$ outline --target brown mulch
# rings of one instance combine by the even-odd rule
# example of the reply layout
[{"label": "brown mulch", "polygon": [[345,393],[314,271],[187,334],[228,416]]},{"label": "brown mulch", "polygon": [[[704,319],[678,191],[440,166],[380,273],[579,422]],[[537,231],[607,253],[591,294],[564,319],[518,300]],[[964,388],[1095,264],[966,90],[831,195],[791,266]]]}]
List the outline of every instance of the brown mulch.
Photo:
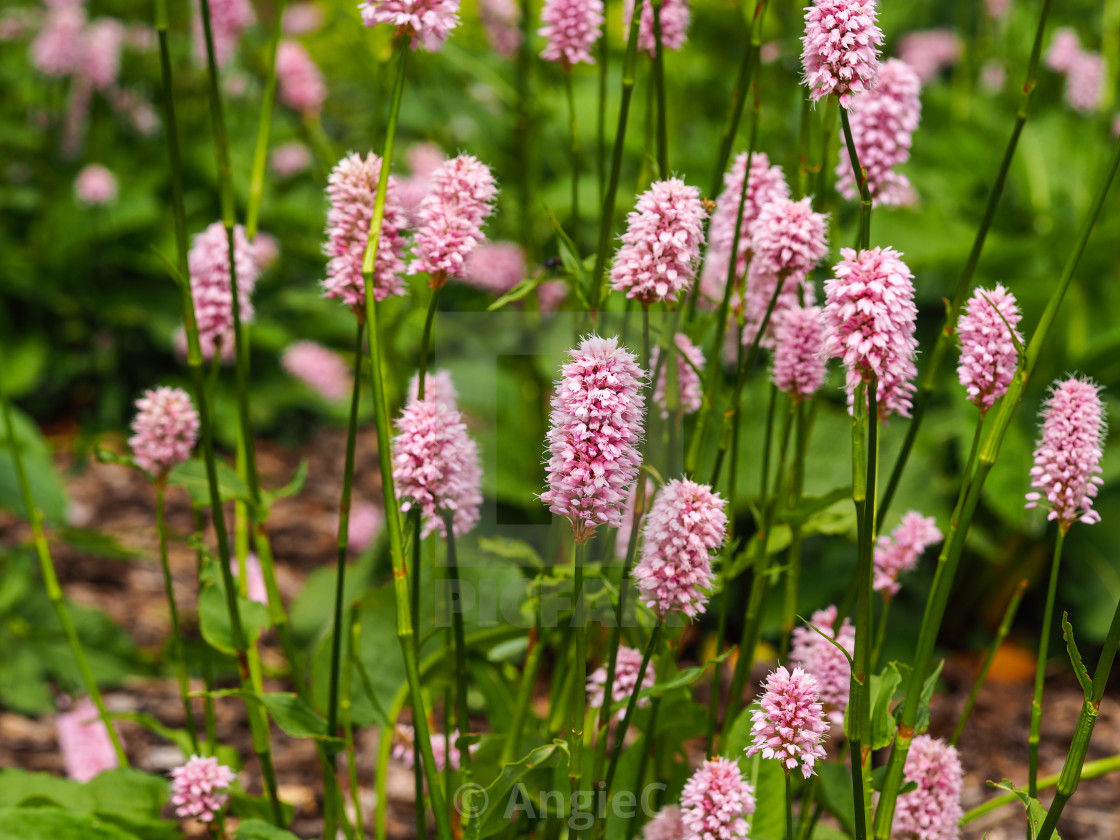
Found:
[{"label": "brown mulch", "polygon": [[[61,581],[71,600],[100,608],[129,631],[140,647],[158,654],[171,632],[158,565],[152,489],[140,472],[109,464],[93,464],[68,480],[72,525],[102,530],[154,562],[109,560],[85,556],[59,544],[52,546]],[[345,438],[339,430],[325,430],[297,453],[264,443],[257,452],[263,485],[276,488],[288,481],[300,459],[308,460],[308,480],[300,495],[275,503],[269,522],[280,588],[287,601],[295,597],[310,571],[334,561],[339,481]],[[967,778],[963,805],[967,810],[998,794],[985,783],[1008,778],[1025,785],[1032,665],[1030,653],[1008,644],[984,689],[959,747]],[[298,809],[293,831],[303,837],[319,836],[321,829],[320,769],[313,744],[274,732],[273,745],[282,798]],[[1059,825],[1064,840],[1113,840],[1120,837],[1120,774],[1083,781]],[[0,710],[0,766],[61,773],[62,765],[55,738],[53,714],[34,719]],[[1059,772],[1080,710],[1081,692],[1068,669],[1060,669],[1048,680],[1041,757],[1041,776]],[[173,728],[183,726],[183,712],[174,680],[138,680],[105,694],[112,711],[146,711]],[[949,658],[943,674],[950,691],[935,696],[932,733],[948,736],[967,695],[978,664],[974,656],[962,654]],[[142,769],[163,774],[180,761],[178,750],[136,725],[124,721],[120,726],[133,765]],[[390,766],[388,826],[392,838],[414,837],[412,772],[395,760]],[[1010,804],[967,825],[961,836],[1002,840],[1018,840],[1024,836],[1022,808]],[[376,806],[373,783],[377,730],[359,732],[357,750],[364,818],[370,831]],[[172,539],[170,558],[178,600],[189,614],[195,600],[195,556],[182,539]],[[1120,707],[1106,696],[1088,756],[1089,760],[1120,754]],[[219,740],[252,756],[242,703],[231,699],[216,702]],[[377,463],[372,429],[359,439],[355,501],[378,499]],[[183,537],[193,531],[192,513],[185,492],[173,487],[168,494],[167,516],[171,534]],[[11,517],[0,513],[0,542],[9,543],[27,538],[27,529]],[[261,779],[252,760],[241,778],[250,793],[261,793]],[[264,666],[281,665],[278,650],[264,648]],[[73,459],[62,453],[58,463],[65,471]],[[286,690],[277,682],[270,690]]]}]

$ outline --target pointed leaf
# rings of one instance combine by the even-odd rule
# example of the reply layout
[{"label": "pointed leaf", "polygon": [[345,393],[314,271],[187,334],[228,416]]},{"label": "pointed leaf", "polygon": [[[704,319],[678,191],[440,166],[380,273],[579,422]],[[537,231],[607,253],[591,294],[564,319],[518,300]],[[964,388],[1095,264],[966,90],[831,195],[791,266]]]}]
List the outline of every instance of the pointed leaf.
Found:
[{"label": "pointed leaf", "polygon": [[1062,625],[1063,634],[1067,643],[1067,650],[1079,682],[1083,690],[1085,700],[1090,701],[1092,697],[1092,681],[1083,662],[1075,641],[1073,629],[1068,619],[1068,613],[1063,612]]}]

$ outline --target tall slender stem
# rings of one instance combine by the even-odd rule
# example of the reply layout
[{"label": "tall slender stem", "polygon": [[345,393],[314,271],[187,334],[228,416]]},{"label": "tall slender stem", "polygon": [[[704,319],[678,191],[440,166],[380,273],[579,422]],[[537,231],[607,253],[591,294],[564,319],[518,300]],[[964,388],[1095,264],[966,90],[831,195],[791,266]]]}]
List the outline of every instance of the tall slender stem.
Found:
[{"label": "tall slender stem", "polygon": [[760,40],[762,18],[766,10],[767,0],[756,0],[744,52],[735,86],[732,91],[729,107],[728,117],[721,135],[719,153],[717,157],[712,179],[711,196],[719,193],[724,172],[730,159],[745,101],[746,92],[752,83],[753,75],[757,67],[757,57]]},{"label": "tall slender stem", "polygon": [[[1011,792],[994,797],[964,813],[961,821],[962,826],[1005,805],[1021,802],[1017,793]],[[1120,770],[1120,755],[1114,755],[1086,763],[1080,775],[1081,780],[1097,778]],[[1053,774],[1039,779],[1039,789],[1043,790],[1057,785],[1062,774]]]},{"label": "tall slender stem", "polygon": [[249,194],[246,216],[246,236],[252,243],[258,230],[260,209],[262,201],[273,109],[277,90],[276,55],[278,47],[283,31],[282,23],[285,0],[277,0],[274,6],[274,23],[267,50],[266,57],[268,75],[262,97],[261,108],[250,179]]},{"label": "tall slender stem", "polygon": [[787,840],[794,840],[795,836],[794,830],[793,811],[793,801],[792,782],[790,773],[787,768],[784,774],[785,778],[786,810],[786,836]]},{"label": "tall slender stem", "polygon": [[841,106],[840,113],[842,128],[852,169],[859,188],[860,198],[860,217],[857,249],[862,250],[869,247],[870,235],[870,222],[872,203],[866,171],[859,162],[858,155],[851,128],[847,109]]},{"label": "tall slender stem", "polygon": [[664,52],[662,40],[662,24],[661,13],[663,0],[650,0],[652,9],[655,50],[653,58],[653,77],[657,106],[656,126],[658,173],[659,180],[669,178],[666,91],[664,73]]},{"label": "tall slender stem", "polygon": [[569,148],[571,159],[571,206],[570,211],[572,240],[578,244],[579,240],[580,217],[579,210],[579,183],[581,164],[581,160],[577,111],[575,102],[573,78],[570,68],[565,67],[563,72],[569,119]]},{"label": "tall slender stem", "polygon": [[[652,629],[635,681],[635,689],[628,699],[623,718],[615,733],[614,743],[604,785],[605,795],[610,796],[613,779],[615,774],[625,738],[637,704],[645,674],[652,656],[655,651],[660,635],[662,625],[660,620]],[[611,702],[611,687],[607,685],[603,703],[608,706]]]},{"label": "tall slender stem", "polygon": [[584,729],[586,713],[587,653],[587,623],[583,591],[584,577],[584,566],[587,550],[587,543],[577,535],[572,551],[574,578],[572,597],[572,621],[575,639],[572,684],[569,711],[569,747],[570,753],[569,776],[571,781],[573,817],[578,802],[582,801],[583,780],[582,776]]},{"label": "tall slender stem", "polygon": [[521,43],[517,56],[517,110],[515,118],[515,133],[517,137],[517,177],[520,245],[528,251],[531,245],[532,231],[532,163],[533,157],[531,75],[534,62],[533,41],[536,33],[532,25],[531,14],[535,5],[529,0],[519,0],[522,36]]},{"label": "tall slender stem", "polygon": [[[204,725],[206,733],[206,757],[215,755],[217,743],[216,720],[212,693],[215,687],[212,663],[212,652],[208,645],[202,645],[202,665],[203,683],[207,693],[204,699]],[[194,534],[196,542],[196,585],[200,588],[205,553],[202,540],[204,525],[202,507],[193,504]]]},{"label": "tall slender stem", "polygon": [[341,721],[343,729],[352,804],[354,811],[354,824],[356,837],[365,838],[363,822],[357,762],[352,723],[352,678],[361,636],[361,613],[355,604],[350,610],[349,631],[350,635],[347,662],[343,675],[340,704],[341,710]]},{"label": "tall slender stem", "polygon": [[[470,729],[470,721],[467,694],[468,680],[464,623],[460,599],[456,598],[452,616],[454,647],[455,651],[456,697],[456,721],[460,739],[467,735]],[[458,592],[460,583],[456,543],[454,531],[453,512],[446,509],[443,513],[446,539],[449,576],[453,591]],[[469,770],[471,763],[470,749],[465,746],[458,746],[461,766]]]},{"label": "tall slender stem", "polygon": [[1047,659],[1062,551],[1068,524],[1060,522],[1056,537],[1040,636],[1030,720],[1028,789],[1030,797],[1037,797],[1038,791],[1037,781],[1043,694]]}]

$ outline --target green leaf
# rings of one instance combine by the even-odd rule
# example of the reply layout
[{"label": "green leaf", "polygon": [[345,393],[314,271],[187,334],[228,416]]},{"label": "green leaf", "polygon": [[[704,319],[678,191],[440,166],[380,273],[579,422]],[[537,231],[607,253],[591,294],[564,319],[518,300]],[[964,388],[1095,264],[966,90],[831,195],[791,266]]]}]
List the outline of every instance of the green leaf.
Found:
[{"label": "green leaf", "polygon": [[287,484],[275,491],[263,491],[263,505],[267,508],[275,501],[293,496],[299,493],[305,485],[308,473],[308,464],[307,460],[301,460],[293,476]]},{"label": "green leaf", "polygon": [[1089,701],[1092,697],[1092,681],[1084,664],[1075,642],[1074,634],[1072,626],[1068,620],[1068,613],[1063,612],[1062,623],[1063,636],[1066,640],[1068,653],[1079,683],[1083,690],[1085,700]]},{"label": "green leaf", "polygon": [[[204,461],[199,458],[194,458],[181,464],[172,470],[168,478],[169,483],[185,487],[195,505],[209,508],[211,500],[208,477]],[[234,470],[222,461],[216,461],[216,470],[219,492],[223,502],[236,500],[251,504],[249,491],[240,477]]]},{"label": "green leaf", "polygon": [[185,730],[168,728],[153,715],[143,712],[111,712],[110,716],[115,719],[128,720],[141,726],[153,733],[175,744],[183,754],[184,758],[188,757],[195,751],[189,734]]},{"label": "green leaf", "polygon": [[921,734],[928,730],[930,721],[930,705],[935,688],[944,664],[942,659],[923,685],[918,712],[914,729],[915,734]]},{"label": "green leaf", "polygon": [[[1046,811],[1037,798],[1031,797],[1026,789],[1018,788],[1008,778],[997,784],[989,780],[988,784],[993,787],[1006,790],[1014,794],[1023,804],[1026,810],[1028,826],[1028,840],[1035,840],[1046,815]],[[1056,830],[1052,836],[1056,840],[1061,840]]]},{"label": "green leaf", "polygon": [[837,819],[849,835],[854,835],[855,827],[851,774],[846,767],[836,763],[826,762],[816,765],[820,781],[819,792],[822,805],[831,815]]},{"label": "green leaf", "polygon": [[743,755],[744,751],[751,743],[752,718],[751,713],[756,704],[752,704],[741,710],[729,730],[725,731],[723,756],[738,761]]},{"label": "green leaf", "polygon": [[203,693],[216,698],[235,696],[260,702],[267,710],[280,729],[290,736],[297,738],[316,738],[322,740],[340,740],[327,735],[326,720],[316,712],[303,700],[293,693],[257,693],[242,689],[226,689]]},{"label": "green leaf", "polygon": [[83,554],[112,559],[125,560],[132,560],[142,557],[142,553],[122,545],[112,536],[90,529],[66,527],[57,530],[55,536],[69,547]]},{"label": "green leaf", "polygon": [[534,277],[525,279],[521,281],[508,292],[489,305],[486,311],[491,312],[501,309],[510,303],[518,301],[528,296],[542,281],[544,276],[542,271]]},{"label": "green leaf", "polygon": [[299,840],[297,836],[286,830],[277,827],[266,821],[254,818],[242,820],[234,836],[234,840]]},{"label": "green leaf", "polygon": [[[204,587],[198,603],[198,611],[201,632],[206,641],[217,650],[231,656],[237,655],[223,586],[220,582]],[[270,623],[268,607],[238,594],[237,600],[241,623],[246,637],[246,642],[251,644]]]},{"label": "green leaf", "polygon": [[[263,796],[250,796],[236,787],[229,790],[230,800],[229,810],[232,814],[247,819],[257,819],[261,821],[272,823],[272,807],[268,798]],[[282,822],[289,825],[294,817],[295,811],[294,806],[280,801]]]},{"label": "green leaf", "polygon": [[757,768],[753,776],[757,805],[751,820],[750,837],[754,840],[785,840],[786,803],[784,771],[778,761],[766,759],[756,756],[758,760]]},{"label": "green leaf", "polygon": [[[896,722],[891,713],[890,706],[902,678],[896,663],[891,662],[883,670],[881,674],[870,676],[871,730],[863,740],[865,746],[869,746],[873,749],[880,749],[890,744],[896,728]],[[852,728],[853,724],[848,713],[853,707],[850,703],[845,711],[844,724],[844,731],[849,740],[859,740]]]},{"label": "green leaf", "polygon": [[138,836],[88,814],[79,814],[48,807],[32,807],[28,808],[0,808],[0,822],[5,840],[141,840]]},{"label": "green leaf", "polygon": [[463,816],[463,828],[465,834],[471,823],[477,822],[481,827],[481,837],[490,837],[506,827],[507,821],[504,816],[507,811],[508,798],[515,785],[527,774],[537,768],[554,766],[569,755],[567,742],[555,740],[551,743],[534,749],[520,760],[503,766],[497,778],[485,789],[475,784],[470,790],[462,791],[454,804]]},{"label": "green leaf", "polygon": [[500,537],[483,537],[478,538],[478,546],[481,552],[520,567],[527,567],[537,570],[544,568],[544,564],[538,552],[527,541]]}]

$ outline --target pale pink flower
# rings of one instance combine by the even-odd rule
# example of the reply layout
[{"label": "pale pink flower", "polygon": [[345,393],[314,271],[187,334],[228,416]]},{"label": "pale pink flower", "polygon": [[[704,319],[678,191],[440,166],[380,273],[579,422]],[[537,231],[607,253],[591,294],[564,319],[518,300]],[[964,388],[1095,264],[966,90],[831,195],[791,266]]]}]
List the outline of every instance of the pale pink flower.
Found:
[{"label": "pale pink flower", "polygon": [[59,749],[62,755],[67,777],[81,783],[88,782],[103,771],[114,769],[118,766],[118,759],[108,730],[104,722],[100,719],[98,709],[90,698],[82,698],[67,711],[59,713],[56,722],[56,731]]},{"label": "pale pink flower", "polygon": [[140,52],[148,52],[155,48],[157,41],[157,35],[154,28],[144,23],[133,23],[128,26],[125,35],[125,42],[128,48]]},{"label": "pale pink flower", "polygon": [[[618,649],[614,683],[611,692],[611,704],[628,700],[631,695],[641,690],[650,688],[656,683],[656,672],[652,661],[648,663],[640,687],[637,681],[643,657],[642,652],[621,644]],[[586,688],[588,706],[592,708],[602,708],[606,691],[607,665],[598,668],[588,676]],[[643,707],[648,705],[649,697],[639,699],[637,705]],[[621,720],[626,713],[623,707],[616,715],[616,719]]]},{"label": "pale pink flower", "polygon": [[[699,410],[702,404],[702,395],[700,374],[696,371],[703,371],[705,362],[703,351],[698,347],[683,333],[677,333],[674,338],[677,349],[675,355],[677,367],[678,404],[683,414],[691,414]],[[655,385],[653,400],[662,410],[662,416],[667,418],[669,414],[666,389],[668,382],[667,363],[662,365],[661,373]],[[661,347],[655,347],[652,354],[651,367],[656,370]]]},{"label": "pale pink flower", "polygon": [[371,544],[384,523],[384,514],[381,508],[369,502],[359,502],[352,505],[348,522],[348,547],[351,552],[358,553],[365,551]]},{"label": "pale pink flower", "polygon": [[825,328],[821,308],[813,306],[807,307],[790,306],[774,316],[774,345],[772,379],[775,386],[790,395],[791,399],[798,402],[811,398],[820,388],[824,380],[827,363],[827,358],[824,352]]},{"label": "pale pink flower", "polygon": [[520,27],[521,14],[520,9],[514,0],[479,0],[478,7],[479,17],[488,41],[494,52],[505,58],[512,58],[518,53],[523,39],[523,34]]},{"label": "pale pink flower", "polygon": [[427,194],[432,174],[446,162],[447,158],[442,149],[432,143],[414,143],[408,150],[406,154],[411,174],[397,181],[397,194],[408,222],[407,226],[414,228],[419,225],[419,206]]},{"label": "pale pink flower", "polygon": [[985,0],[985,7],[987,15],[991,18],[996,19],[1004,17],[1010,9],[1011,0]]},{"label": "pale pink flower", "polygon": [[604,19],[602,0],[545,0],[541,13],[539,34],[548,42],[540,55],[546,60],[560,63],[566,70],[579,63],[595,63],[589,49],[599,40]]},{"label": "pale pink flower", "polygon": [[1065,95],[1067,103],[1076,110],[1083,112],[1092,112],[1100,107],[1104,92],[1104,85],[1107,69],[1104,59],[1098,53],[1080,52],[1069,68],[1066,80]]},{"label": "pale pink flower", "polygon": [[909,416],[916,372],[915,359],[917,344],[914,334],[917,310],[913,302],[914,290],[911,273],[898,252],[890,248],[877,248],[857,252],[851,249],[841,249],[841,260],[834,269],[835,277],[825,282],[826,302],[824,313],[826,328],[825,352],[828,356],[842,358],[848,369],[847,380],[849,407],[853,404],[856,385],[874,375],[879,379],[877,392],[880,420],[894,413]]},{"label": "pale pink flower", "polygon": [[437,52],[459,23],[460,0],[367,0],[358,6],[365,26],[372,28],[380,24],[392,25],[399,34],[409,36],[413,50],[420,46],[429,52]]},{"label": "pale pink flower", "polygon": [[285,39],[278,46],[276,56],[276,70],[279,100],[289,107],[303,114],[314,116],[319,113],[327,97],[327,89],[321,71],[305,48],[297,41]]},{"label": "pale pink flower", "polygon": [[469,532],[478,521],[481,502],[481,470],[477,445],[469,436],[458,411],[434,400],[426,399],[408,403],[396,423],[398,433],[392,440],[393,476],[403,513],[418,507],[423,519],[423,537],[438,529],[446,537],[443,512],[451,512],[454,535],[459,538]]},{"label": "pale pink flower", "polygon": [[227,791],[236,779],[236,774],[229,768],[220,764],[217,758],[193,755],[185,764],[172,769],[171,802],[176,808],[176,815],[182,818],[195,818],[205,823],[210,823],[230,798]]},{"label": "pale pink flower", "polygon": [[279,242],[275,237],[265,231],[258,231],[251,245],[253,253],[253,259],[259,273],[263,273],[273,266],[279,257]]},{"label": "pale pink flower", "polygon": [[680,819],[683,827],[683,837],[704,840],[729,840],[747,837],[748,826],[745,817],[754,813],[756,802],[752,785],[743,777],[736,761],[721,756],[706,760],[691,776],[682,790]]},{"label": "pale pink flower", "polygon": [[[909,33],[898,40],[897,49],[899,58],[913,69],[922,84],[934,79],[943,69],[950,67],[959,60],[961,48],[960,40],[952,30],[942,28]],[[881,77],[878,84],[882,84]]]},{"label": "pale pink flower", "polygon": [[982,84],[987,91],[993,93],[997,93],[1002,90],[1006,81],[1006,71],[1003,65],[997,60],[992,60],[986,61],[981,70],[980,80]]},{"label": "pale pink flower", "polygon": [[1062,27],[1055,31],[1045,57],[1045,63],[1048,68],[1057,72],[1068,73],[1082,52],[1080,41],[1075,31],[1067,27]]},{"label": "pale pink flower", "polygon": [[765,332],[759,341],[760,346],[770,349],[774,346],[775,319],[789,309],[814,305],[816,301],[815,287],[806,273],[784,275],[763,271],[761,262],[754,260],[749,267],[742,300],[744,322],[740,337],[742,344],[749,347],[754,341],[773,299],[774,306]]},{"label": "pale pink flower", "polygon": [[748,758],[760,752],[764,759],[775,759],[781,762],[786,772],[799,768],[804,778],[808,778],[815,773],[815,762],[825,758],[823,740],[830,727],[824,717],[817,680],[798,665],[790,672],[782,665],[769,674],[763,684],[765,691],[760,701],[760,707],[752,711],[752,743],[745,751]]},{"label": "pale pink flower", "polygon": [[568,297],[568,286],[563,280],[552,280],[539,285],[536,289],[538,303],[541,313],[550,314],[556,312]]},{"label": "pale pink flower", "polygon": [[110,18],[102,18],[92,22],[82,33],[82,58],[79,70],[90,85],[97,90],[107,90],[116,84],[119,74],[120,54],[125,38],[125,28],[118,20]]},{"label": "pale pink flower", "polygon": [[[661,41],[663,49],[679,50],[685,42],[690,21],[690,0],[662,0],[660,15],[661,33]],[[652,2],[645,0],[642,5],[642,11],[639,27],[638,48],[653,57],[656,51]],[[623,29],[628,31],[633,13],[634,0],[623,0]]]},{"label": "pale pink flower", "polygon": [[759,59],[764,64],[771,64],[778,60],[781,56],[781,45],[776,41],[769,41],[759,47]]},{"label": "pale pink flower", "polygon": [[487,292],[497,295],[506,294],[526,277],[527,269],[524,249],[515,243],[509,242],[482,242],[466,258],[463,275],[460,279],[466,283]]},{"label": "pale pink flower", "polygon": [[0,42],[7,42],[21,39],[28,33],[28,17],[25,10],[17,9],[0,15]]},{"label": "pale pink flower", "polygon": [[876,22],[876,4],[874,0],[815,0],[805,11],[806,26],[803,41],[804,84],[809,88],[811,98],[816,102],[830,95],[837,95],[841,107],[848,108],[853,95],[874,88],[878,68],[878,47],[883,43],[883,35]]},{"label": "pale pink flower", "polygon": [[[214,222],[195,238],[188,256],[191,288],[200,338],[213,342],[220,336],[229,336],[231,345],[234,325],[230,270],[229,247],[226,229],[222,222]],[[239,224],[234,231],[234,264],[238,294],[239,313],[242,324],[251,321],[254,313],[251,298],[258,274],[254,251],[247,239],[243,228]]]},{"label": "pale pink flower", "polygon": [[792,630],[789,656],[790,662],[800,666],[818,682],[820,700],[833,726],[842,726],[844,714],[849,699],[851,668],[848,660],[830,639],[841,646],[851,657],[855,654],[855,628],[846,616],[838,629],[834,627],[837,619],[837,607],[833,605],[812,614],[810,621],[812,627],[804,626]]},{"label": "pale pink flower", "polygon": [[[268,605],[268,596],[262,568],[259,558],[255,553],[249,552],[245,558],[246,584],[247,597],[251,600],[264,605]],[[239,560],[233,556],[230,560],[230,568],[235,581],[239,581]]]},{"label": "pale pink flower", "polygon": [[288,178],[307,170],[311,164],[311,154],[307,146],[299,142],[291,142],[276,147],[270,155],[270,164],[273,171],[279,178]]},{"label": "pale pink flower", "polygon": [[199,417],[187,393],[181,389],[163,386],[146,391],[136,402],[138,412],[132,423],[133,436],[129,440],[137,465],[157,478],[165,475],[176,466],[188,459],[197,441],[199,428]]},{"label": "pale pink flower", "polygon": [[961,345],[961,353],[958,369],[959,382],[965,387],[969,400],[978,406],[982,415],[987,413],[998,399],[1008,390],[1017,366],[1018,356],[1016,342],[1022,343],[1022,337],[1017,328],[1021,315],[1014,295],[998,283],[993,290],[977,289],[966,304],[965,311],[959,318],[956,331]]},{"label": "pale pink flower", "polygon": [[[449,370],[437,370],[428,373],[425,378],[425,390],[424,399],[442,404],[450,409],[457,409],[457,401],[458,395]],[[410,381],[408,392],[408,402],[412,403],[418,400],[419,375],[415,373]]]},{"label": "pale pink flower", "polygon": [[560,379],[555,383],[548,438],[550,457],[547,466],[549,489],[539,497],[553,513],[570,518],[578,540],[589,539],[598,525],[620,527],[625,500],[636,477],[642,459],[636,447],[642,436],[645,407],[642,391],[647,375],[636,363],[636,357],[621,346],[617,337],[603,338],[591,334],[570,352],[570,360],[562,366]]},{"label": "pale pink flower", "polygon": [[917,783],[917,788],[898,797],[892,835],[899,840],[959,840],[961,835],[960,822],[962,816],[963,769],[956,749],[942,741],[924,734],[914,737],[904,765],[905,783]]},{"label": "pale pink flower", "polygon": [[[381,158],[372,152],[364,158],[357,154],[350,154],[335,165],[329,177],[327,191],[330,202],[327,218],[327,241],[324,246],[324,254],[328,257],[327,276],[323,283],[324,297],[341,299],[349,308],[365,309],[365,285],[362,273],[362,263],[367,245],[382,163]],[[406,245],[400,229],[404,226],[403,209],[397,199],[394,179],[390,176],[387,187],[384,214],[373,275],[374,298],[379,302],[392,295],[402,295],[406,292],[402,276],[405,266],[402,256]]]},{"label": "pale pink flower", "polygon": [[[460,769],[461,754],[455,745],[460,735],[459,730],[455,729],[447,736],[438,732],[431,732],[429,737],[436,771],[442,773],[447,766],[456,771]],[[396,724],[397,739],[391,750],[391,757],[402,762],[410,769],[414,767],[415,756],[414,752],[415,732],[413,726],[406,724]],[[472,756],[479,746],[476,742],[468,748]],[[448,741],[451,747],[449,762],[447,751]]]},{"label": "pale pink flower", "polygon": [[1072,377],[1055,382],[1044,408],[1041,433],[1034,455],[1034,465],[1030,472],[1033,492],[1027,494],[1027,509],[1043,505],[1050,508],[1048,519],[1057,520],[1061,528],[1066,531],[1075,520],[1090,524],[1101,521],[1099,513],[1092,509],[1093,499],[1102,483],[1100,462],[1105,434],[1104,409],[1099,395],[1100,387],[1090,381]]},{"label": "pale pink flower", "polygon": [[645,825],[642,836],[642,840],[684,840],[684,831],[680,806],[668,805],[659,810],[652,820]]},{"label": "pale pink flower", "polygon": [[806,274],[827,254],[827,215],[813,211],[809,196],[796,201],[783,197],[777,197],[762,206],[752,225],[751,233],[754,256],[751,268],[769,274],[790,276]]},{"label": "pale pink flower", "polygon": [[902,519],[901,523],[887,536],[879,536],[874,549],[874,571],[873,588],[888,597],[896,595],[900,588],[898,579],[902,573],[911,571],[916,567],[921,555],[929,546],[941,541],[942,536],[933,517],[925,517],[916,511],[909,511]]},{"label": "pale pink flower", "polygon": [[216,63],[220,68],[225,66],[234,55],[245,29],[256,23],[256,17],[250,0],[196,0],[196,7],[192,23],[194,53],[198,63],[207,64],[207,54],[202,17],[197,4],[203,2],[209,3],[212,36]]},{"label": "pale pink flower", "polygon": [[337,353],[315,342],[304,340],[289,345],[284,351],[281,358],[281,366],[288,373],[301,381],[328,401],[340,401],[352,393],[353,381],[349,368]]},{"label": "pale pink flower", "polygon": [[665,484],[657,495],[646,517],[642,537],[641,556],[633,571],[642,602],[661,617],[678,610],[691,620],[704,612],[713,579],[710,553],[720,548],[726,540],[728,519],[725,510],[726,501],[708,486],[685,479],[673,479]]},{"label": "pale pink flower", "polygon": [[647,305],[656,301],[674,301],[690,288],[694,279],[704,236],[703,224],[706,213],[701,205],[699,189],[687,185],[678,177],[654,183],[638,200],[634,210],[628,216],[628,227],[622,238],[623,245],[616,254],[611,272],[612,288]]},{"label": "pale pink flower", "polygon": [[312,0],[306,0],[289,5],[284,11],[282,17],[282,27],[284,34],[290,37],[295,37],[310,34],[321,28],[324,16],[322,7]]},{"label": "pale pink flower", "polygon": [[81,203],[90,207],[110,204],[116,199],[118,190],[117,180],[110,170],[99,164],[89,164],[79,172],[74,185],[76,196]]},{"label": "pale pink flower", "polygon": [[462,154],[444,163],[432,174],[427,194],[420,204],[418,212],[418,228],[415,238],[415,258],[409,266],[409,274],[426,272],[432,275],[432,282],[437,285],[448,276],[460,276],[464,273],[466,257],[486,238],[481,229],[484,221],[493,211],[493,204],[498,190],[490,168],[471,155]]},{"label": "pale pink flower", "polygon": [[80,68],[84,53],[82,41],[86,22],[86,13],[82,4],[66,4],[53,7],[48,10],[43,26],[31,45],[32,62],[38,71],[48,76],[56,77],[69,75]]},{"label": "pale pink flower", "polygon": [[[898,59],[888,59],[881,67],[876,88],[853,98],[850,110],[850,125],[860,164],[866,172],[869,191],[876,205],[904,205],[914,202],[914,192],[906,176],[895,171],[895,167],[909,160],[913,132],[917,129],[921,115],[920,88],[919,76],[910,65]],[[853,174],[849,155],[842,142],[837,170],[837,190],[850,200],[859,198],[858,182]]]},{"label": "pale pink flower", "polygon": [[[235,362],[235,351],[233,331],[216,335],[199,335],[201,353],[204,360],[208,362],[212,360],[214,356],[216,345],[220,345],[221,356],[219,362],[222,366],[227,366]],[[185,365],[188,361],[188,343],[184,327],[179,327],[176,331],[173,338],[173,344],[176,357]]]}]

